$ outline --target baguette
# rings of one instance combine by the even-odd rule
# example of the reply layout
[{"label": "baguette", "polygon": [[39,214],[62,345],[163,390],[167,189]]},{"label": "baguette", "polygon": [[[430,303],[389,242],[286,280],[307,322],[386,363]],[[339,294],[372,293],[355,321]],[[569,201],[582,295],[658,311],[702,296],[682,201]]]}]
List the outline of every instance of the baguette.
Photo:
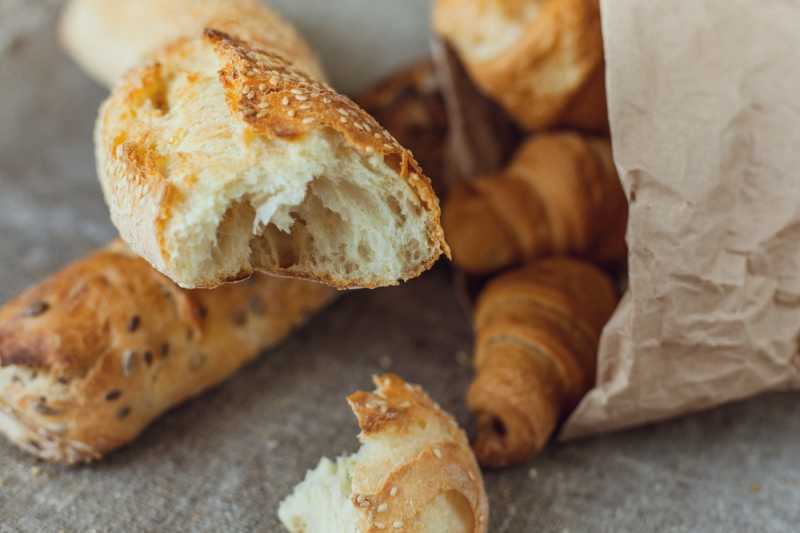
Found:
[{"label": "baguette", "polygon": [[258,0],[71,0],[66,4],[60,22],[60,36],[63,47],[86,72],[101,84],[110,87],[127,71],[137,65],[152,52],[182,36],[201,32],[207,25],[232,34],[295,59],[295,66],[318,78],[323,79],[323,71],[315,54],[290,24]]},{"label": "baguette", "polygon": [[95,135],[98,172],[112,220],[131,249],[184,288],[211,288],[228,281],[243,279],[257,271],[320,281],[340,289],[392,285],[419,275],[449,250],[442,234],[438,201],[429,181],[410,153],[362,109],[293,65],[293,57],[284,57],[212,28],[202,34],[190,35],[162,48],[152,59],[129,72],[101,108]]},{"label": "baguette", "polygon": [[608,131],[600,11],[598,0],[436,0],[433,17],[435,29],[456,48],[472,77],[485,93],[498,101],[521,126],[529,130],[537,130],[557,126],[570,126],[603,132]]},{"label": "baguette", "polygon": [[445,205],[443,220],[447,237],[452,246],[454,263],[466,271],[475,274],[487,274],[534,259],[555,254],[575,254],[601,264],[613,265],[624,261],[627,254],[625,235],[627,223],[627,201],[614,165],[609,140],[600,138],[587,138],[571,133],[535,135],[520,148],[509,166],[499,175],[481,177],[470,182],[458,184],[452,189]]},{"label": "baguette", "polygon": [[280,506],[279,517],[288,530],[294,533],[378,533],[389,531],[444,533],[485,533],[488,529],[488,502],[480,470],[464,433],[450,415],[446,413],[418,387],[407,384],[401,378],[390,374],[374,378],[377,389],[374,393],[356,392],[347,399],[358,420],[362,446],[356,454],[331,461],[324,457],[318,465]]},{"label": "baguette", "polygon": [[474,313],[476,377],[468,392],[467,405],[477,418],[478,432],[473,448],[482,465],[497,467],[521,463],[529,459],[544,447],[561,419],[572,410],[594,383],[600,334],[617,305],[617,296],[607,275],[591,265],[567,258],[554,258],[536,262],[492,280],[481,293]]},{"label": "baguette", "polygon": [[332,299],[337,292],[327,287],[308,282],[259,276],[240,284],[225,286],[213,291],[180,289],[117,242],[75,263],[6,304],[0,311],[0,431],[19,447],[43,459],[68,464],[92,461],[134,439],[150,422],[166,410],[223,381],[262,350],[279,342]]}]

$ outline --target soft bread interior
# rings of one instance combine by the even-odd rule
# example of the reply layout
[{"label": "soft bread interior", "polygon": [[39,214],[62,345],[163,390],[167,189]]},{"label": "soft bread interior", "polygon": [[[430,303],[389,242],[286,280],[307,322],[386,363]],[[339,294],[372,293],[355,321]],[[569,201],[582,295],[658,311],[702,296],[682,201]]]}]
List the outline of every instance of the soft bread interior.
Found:
[{"label": "soft bread interior", "polygon": [[[449,429],[436,418],[418,417],[401,431],[396,428],[388,428],[383,431],[358,435],[362,445],[356,454],[337,458],[335,462],[324,457],[314,470],[308,472],[305,478],[281,504],[278,513],[283,524],[293,533],[342,533],[359,532],[359,515],[355,506],[354,496],[378,493],[391,473],[411,463],[425,450],[452,439]],[[451,490],[438,495],[429,502],[420,502],[414,522],[419,528],[414,530],[426,533],[468,533],[473,531],[473,513],[465,496]],[[372,522],[391,532],[393,524],[382,521],[380,513],[375,513]],[[442,475],[438,472],[429,472],[430,476]]]},{"label": "soft bread interior", "polygon": [[186,280],[232,279],[252,269],[309,277],[328,282],[346,280],[347,287],[382,285],[413,277],[440,252],[428,234],[429,217],[417,193],[378,154],[359,151],[349,146],[341,133],[319,127],[306,134],[266,138],[258,135],[230,109],[218,73],[222,66],[208,44],[195,40],[183,43],[180,55],[151,83],[136,110],[137,122],[157,153],[150,159],[163,162],[165,177],[178,192],[165,229],[169,265],[174,265],[178,284],[187,285]]},{"label": "soft bread interior", "polygon": [[321,277],[364,280],[368,284],[379,278],[399,280],[409,277],[414,267],[431,256],[422,208],[414,192],[378,158],[366,158],[343,147],[341,139],[334,133],[313,133],[301,142],[270,141],[270,155],[259,160],[248,172],[249,176],[228,190],[218,191],[219,203],[191,216],[202,223],[192,226],[200,230],[204,219],[215,220],[217,229],[211,232],[199,231],[179,237],[186,242],[195,243],[196,256],[186,262],[185,269],[196,263],[200,271],[219,269],[234,276],[243,265],[258,269],[316,273]]},{"label": "soft bread interior", "polygon": [[[352,481],[355,466],[359,459],[356,455],[340,457],[334,462],[327,458],[323,458],[315,469],[308,472],[305,478],[281,504],[278,513],[280,520],[291,533],[361,533],[359,526],[359,517],[353,500]],[[437,496],[420,510],[418,521],[421,527],[418,531],[425,533],[469,533],[473,531],[471,522],[472,512],[466,498],[455,491],[450,491]],[[374,520],[384,529],[391,530],[393,524],[381,523],[379,517]]]}]

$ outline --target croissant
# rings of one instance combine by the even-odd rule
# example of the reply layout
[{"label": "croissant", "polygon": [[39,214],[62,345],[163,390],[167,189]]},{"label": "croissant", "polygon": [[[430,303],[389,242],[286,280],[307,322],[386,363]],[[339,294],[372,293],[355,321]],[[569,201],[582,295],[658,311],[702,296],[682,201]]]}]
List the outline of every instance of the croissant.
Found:
[{"label": "croissant", "polygon": [[435,0],[433,12],[434,29],[454,46],[473,79],[483,92],[500,103],[524,129],[535,130],[559,126],[569,126],[596,131],[608,131],[608,121],[604,74],[604,59],[599,1],[593,0]]},{"label": "croissant", "polygon": [[503,466],[524,462],[543,448],[561,418],[572,410],[594,382],[597,349],[602,330],[616,306],[617,296],[608,276],[592,265],[570,258],[552,258],[533,263],[492,280],[480,295],[474,314],[476,341],[474,357],[476,377],[468,392],[467,405],[477,418],[478,430],[474,448],[479,461],[485,466]]},{"label": "croissant", "polygon": [[471,274],[486,274],[542,256],[572,253],[603,263],[612,263],[624,259],[626,254],[625,235],[627,220],[627,202],[613,163],[610,141],[599,138],[585,138],[569,132],[534,137],[525,143],[506,170],[498,176],[486,176],[454,186],[445,204],[443,223],[455,264]]}]

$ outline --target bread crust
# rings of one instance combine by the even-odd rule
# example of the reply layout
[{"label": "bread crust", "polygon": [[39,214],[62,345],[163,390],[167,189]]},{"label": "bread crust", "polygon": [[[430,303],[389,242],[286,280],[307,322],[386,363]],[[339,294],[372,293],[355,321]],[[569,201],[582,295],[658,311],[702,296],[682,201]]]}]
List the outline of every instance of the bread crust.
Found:
[{"label": "bread crust", "polygon": [[[181,102],[163,102],[165,88],[182,61],[219,62],[218,78],[230,115],[230,128],[242,128],[249,135],[265,140],[278,139],[286,144],[301,143],[312,132],[332,132],[344,140],[348,149],[364,157],[379,156],[415,194],[424,218],[430,256],[424,258],[403,274],[403,279],[414,277],[430,267],[443,252],[450,255],[440,223],[439,203],[430,182],[410,152],[404,148],[370,116],[351,101],[294,66],[291,60],[271,51],[263,50],[215,29],[206,29],[202,36],[181,39],[162,49],[151,62],[132,70],[117,87],[101,108],[95,134],[98,171],[112,218],[125,241],[156,268],[184,287],[212,288],[225,281],[213,272],[205,276],[187,276],[176,267],[173,255],[178,244],[167,236],[179,205],[200,200],[192,197],[192,183],[176,184],[170,177],[170,168],[181,163],[181,154],[171,149],[143,117],[164,114],[168,105],[192,106],[200,112],[204,101],[189,90]],[[342,277],[278,267],[270,269],[270,273],[315,280],[340,288],[374,287],[398,283],[396,279],[346,279]],[[235,277],[252,275],[256,267],[245,263]],[[247,164],[247,154],[243,154],[242,166]]]},{"label": "bread crust", "polygon": [[335,291],[319,284],[261,276],[212,291],[180,289],[117,241],[108,247],[78,261],[7,303],[0,311],[0,430],[17,446],[45,460],[69,464],[92,461],[135,438],[153,419],[172,407],[221,382],[264,349],[279,342],[335,297]]},{"label": "bread crust", "polygon": [[270,47],[294,58],[297,67],[320,79],[324,77],[319,61],[311,49],[290,24],[259,0],[113,0],[71,0],[65,6],[59,23],[59,33],[63,47],[93,78],[109,88],[128,70],[141,62],[149,53],[184,35],[197,34],[209,25],[265,47]]},{"label": "bread crust", "polygon": [[489,507],[480,470],[464,433],[453,418],[445,412],[418,386],[408,384],[401,378],[391,373],[372,378],[377,389],[372,393],[362,391],[351,394],[347,400],[357,418],[362,432],[359,437],[362,442],[388,435],[393,439],[416,439],[420,429],[431,425],[444,432],[447,437],[407,456],[393,457],[392,461],[396,466],[389,472],[385,471],[386,463],[382,461],[356,465],[353,477],[353,502],[361,516],[360,531],[367,533],[380,533],[399,524],[403,531],[421,531],[420,512],[436,497],[453,491],[463,497],[468,504],[471,516],[464,517],[476,533],[487,532]]},{"label": "bread crust", "polygon": [[[597,0],[436,0],[433,17],[435,29],[455,46],[472,77],[484,92],[496,100],[527,130],[542,129],[561,124],[573,125],[596,131],[607,131],[608,121],[605,111],[605,89],[602,77],[603,66],[603,48],[599,4]],[[500,19],[494,34],[484,38],[491,40],[498,37],[497,32],[517,35],[512,41],[490,54],[478,53],[475,39],[483,30],[489,17]],[[571,108],[581,110],[576,114]]]}]

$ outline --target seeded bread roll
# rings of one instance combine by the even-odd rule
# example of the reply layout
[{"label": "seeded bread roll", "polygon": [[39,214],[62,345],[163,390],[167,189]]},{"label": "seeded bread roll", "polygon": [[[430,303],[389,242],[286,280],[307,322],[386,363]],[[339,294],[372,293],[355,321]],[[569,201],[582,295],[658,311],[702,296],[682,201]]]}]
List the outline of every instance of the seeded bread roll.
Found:
[{"label": "seeded bread roll", "polygon": [[179,288],[118,242],[75,263],[0,308],[0,431],[19,447],[45,460],[70,464],[91,461],[134,439],[152,420],[170,408],[222,381],[262,350],[277,343],[336,296],[333,289],[314,283],[260,276],[240,284],[225,286],[213,291],[188,291]]},{"label": "seeded bread roll", "polygon": [[132,249],[181,286],[209,288],[248,276],[257,271],[316,280],[339,288],[378,287],[415,277],[431,266],[446,249],[437,198],[411,153],[354,103],[293,66],[292,61],[210,28],[200,35],[183,38],[162,49],[153,60],[131,71],[102,106],[95,133],[98,171],[113,222]]},{"label": "seeded bread roll", "polygon": [[322,70],[315,55],[291,25],[258,0],[72,0],[67,3],[60,21],[60,33],[62,44],[69,54],[97,81],[110,87],[128,70],[136,65],[152,51],[184,35],[197,34],[209,25],[294,58],[295,66],[318,78],[322,78]]},{"label": "seeded bread roll", "polygon": [[388,374],[374,378],[377,389],[374,393],[356,392],[347,398],[358,420],[362,447],[354,455],[338,458],[335,463],[324,457],[319,464],[281,505],[278,514],[284,525],[293,533],[379,533],[383,531],[401,531],[409,533],[485,533],[488,527],[488,502],[479,468],[464,433],[450,415],[446,413],[417,386],[409,385],[395,375]]},{"label": "seeded bread roll", "polygon": [[455,47],[473,78],[484,92],[499,102],[526,129],[541,129],[559,125],[575,126],[584,129],[608,131],[600,11],[598,0],[436,0],[433,17],[435,29]]}]

